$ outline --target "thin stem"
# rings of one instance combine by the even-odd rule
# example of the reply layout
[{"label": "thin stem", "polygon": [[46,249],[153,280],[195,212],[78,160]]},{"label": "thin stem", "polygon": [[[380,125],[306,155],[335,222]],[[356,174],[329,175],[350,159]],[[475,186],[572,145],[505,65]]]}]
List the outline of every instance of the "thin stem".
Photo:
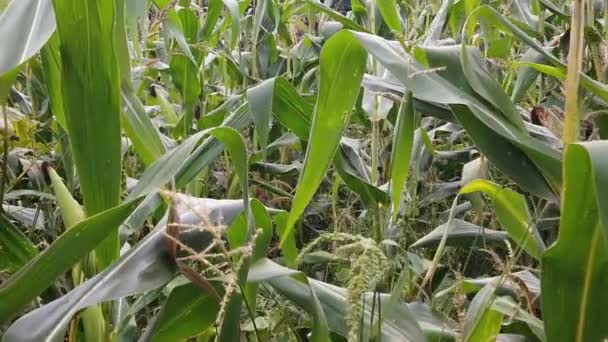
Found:
[{"label": "thin stem", "polygon": [[572,7],[572,17],[568,58],[568,69],[565,87],[566,92],[565,107],[565,119],[563,139],[564,144],[569,144],[577,141],[579,137],[580,126],[579,117],[578,99],[579,83],[580,78],[579,74],[582,68],[583,50],[583,40],[584,42],[583,32],[584,0],[574,0]]},{"label": "thin stem", "polygon": [[[371,152],[372,164],[371,179],[372,185],[377,186],[379,179],[378,165],[379,153],[379,129],[380,121],[375,118],[372,121],[372,135]],[[373,209],[373,224],[375,236],[375,240],[378,244],[382,241],[383,235],[381,219],[381,207],[378,203]],[[377,114],[378,105],[377,104],[378,100],[376,96],[375,101],[376,102],[375,109],[375,114]]]},{"label": "thin stem", "polygon": [[[372,164],[371,177],[371,181],[373,185],[377,185],[379,178],[378,166],[379,150],[379,126],[380,122],[375,119],[372,121],[371,154]],[[377,102],[377,96],[375,100]]]},{"label": "thin stem", "polygon": [[[604,83],[603,70],[603,61],[601,57],[599,42],[596,37],[588,42],[591,54],[597,80]],[[587,27],[591,28],[595,28],[595,12],[594,5],[589,1],[587,4],[587,18],[586,23]]]},{"label": "thin stem", "polygon": [[262,340],[260,337],[258,329],[255,320],[254,309],[256,308],[252,308],[249,303],[245,294],[244,288],[239,284],[239,287],[241,291],[243,300],[245,304],[248,313],[252,322],[252,323],[254,330],[255,335],[258,342],[261,342]]},{"label": "thin stem", "polygon": [[7,113],[5,104],[1,108],[2,110],[4,127],[3,138],[3,150],[2,173],[2,178],[0,182],[0,213],[4,212],[3,211],[3,205],[2,207],[3,202],[6,182],[8,181],[8,164],[7,166],[8,160],[8,154],[9,134]]},{"label": "thin stem", "polygon": [[369,26],[370,24],[370,32],[373,34],[375,34],[376,22],[376,15],[375,17],[376,11],[376,0],[371,0],[370,9],[370,15],[369,17],[370,21]]}]

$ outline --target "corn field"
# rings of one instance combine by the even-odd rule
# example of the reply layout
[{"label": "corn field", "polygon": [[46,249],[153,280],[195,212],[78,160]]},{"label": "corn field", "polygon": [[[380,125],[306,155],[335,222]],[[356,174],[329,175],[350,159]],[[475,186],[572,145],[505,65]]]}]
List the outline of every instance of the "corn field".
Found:
[{"label": "corn field", "polygon": [[0,340],[4,342],[157,341],[479,341],[608,342],[608,328],[602,312],[608,305],[608,1],[599,0],[0,0]]}]

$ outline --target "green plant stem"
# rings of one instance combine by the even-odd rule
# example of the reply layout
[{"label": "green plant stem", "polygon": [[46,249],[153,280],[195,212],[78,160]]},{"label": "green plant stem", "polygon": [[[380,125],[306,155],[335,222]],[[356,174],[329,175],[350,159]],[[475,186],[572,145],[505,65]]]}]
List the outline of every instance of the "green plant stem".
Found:
[{"label": "green plant stem", "polygon": [[4,198],[5,188],[6,183],[8,180],[8,164],[7,166],[8,160],[8,150],[9,138],[8,121],[6,109],[6,105],[2,105],[1,109],[2,109],[4,127],[3,138],[3,149],[2,172],[2,177],[0,181],[0,214],[4,211],[2,206]]},{"label": "green plant stem", "polygon": [[371,0],[370,9],[370,24],[369,22],[370,28],[369,27],[370,31],[373,34],[375,34],[376,20],[376,15],[375,17],[376,11],[376,0]]},{"label": "green plant stem", "polygon": [[565,118],[563,140],[564,144],[569,144],[577,141],[579,137],[580,125],[578,104],[579,74],[582,68],[583,50],[583,40],[584,42],[583,32],[584,0],[574,0],[572,7],[572,15],[570,39],[568,58],[568,69],[565,87],[566,92],[565,107]]},{"label": "green plant stem", "polygon": [[[371,179],[372,185],[377,186],[379,179],[378,165],[379,143],[379,129],[380,121],[374,118],[372,122],[372,141],[371,145],[372,163]],[[373,224],[375,235],[375,241],[379,244],[382,240],[383,235],[381,221],[381,209],[380,205],[376,205],[373,210]],[[378,101],[376,97],[375,102],[375,111],[377,114],[377,103]]]},{"label": "green plant stem", "polygon": [[[379,148],[379,126],[380,122],[374,119],[372,122],[371,153],[372,164],[371,177],[371,181],[373,185],[377,185],[379,178],[378,166]],[[377,102],[377,97],[375,101]]]},{"label": "green plant stem", "polygon": [[334,233],[338,233],[339,231],[339,227],[337,209],[339,194],[339,188],[341,183],[341,179],[337,173],[337,171],[334,175],[334,182],[332,186],[332,212],[334,223]]},{"label": "green plant stem", "polygon": [[[374,96],[374,111],[372,121],[372,130],[371,153],[372,162],[371,181],[374,186],[377,186],[379,180],[378,163],[379,155],[380,123],[381,119],[377,118],[378,114],[379,100],[378,96]],[[381,221],[381,207],[377,203],[373,210],[373,220],[374,236],[376,243],[381,243],[383,236],[383,231]],[[375,34],[376,28],[376,0],[371,0],[370,6],[369,25],[369,29],[372,34]],[[376,75],[377,69],[377,61],[372,56],[372,73]]]},{"label": "green plant stem", "polygon": [[[600,50],[599,42],[594,39],[588,42],[591,54],[595,72],[597,81],[604,82],[603,71],[603,62],[601,57]],[[588,3],[587,10],[587,20],[586,25],[591,28],[595,28],[595,13],[593,4]]]}]

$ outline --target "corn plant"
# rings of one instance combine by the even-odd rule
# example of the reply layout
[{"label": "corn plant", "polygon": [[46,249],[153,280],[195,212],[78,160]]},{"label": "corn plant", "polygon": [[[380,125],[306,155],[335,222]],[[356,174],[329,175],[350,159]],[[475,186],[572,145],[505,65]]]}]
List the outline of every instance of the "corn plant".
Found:
[{"label": "corn plant", "polygon": [[608,328],[602,321],[608,283],[608,167],[607,2],[599,0],[436,0],[0,0],[0,203],[0,334],[2,341],[272,341],[602,341],[608,338]]}]

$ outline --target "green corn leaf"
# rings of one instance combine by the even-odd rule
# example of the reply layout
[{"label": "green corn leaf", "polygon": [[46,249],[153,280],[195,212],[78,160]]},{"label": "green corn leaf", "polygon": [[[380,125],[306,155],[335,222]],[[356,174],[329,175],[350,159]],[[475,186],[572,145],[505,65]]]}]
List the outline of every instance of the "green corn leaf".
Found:
[{"label": "green corn leaf", "polygon": [[191,106],[197,101],[201,92],[201,88],[199,80],[197,76],[198,72],[197,66],[185,56],[178,54],[171,57],[170,67],[172,78],[175,85],[180,92],[182,96],[183,101],[186,106]]},{"label": "green corn leaf", "polygon": [[[58,205],[61,211],[66,230],[85,220],[85,215],[84,211],[78,202],[74,199],[62,180],[53,168],[49,167],[47,170],[52,183]],[[85,337],[88,340],[100,340],[104,338],[105,324],[101,306],[96,305],[86,308],[80,315],[82,320]],[[82,266],[87,263],[76,263],[72,269],[72,279],[75,285],[79,285],[82,281],[84,276],[94,274],[90,266],[88,273],[86,268]]]},{"label": "green corn leaf", "polygon": [[[245,241],[249,241],[253,233],[253,224],[251,217],[248,190],[248,162],[247,149],[243,138],[238,131],[228,127],[217,127],[210,130],[210,134],[220,141],[226,148],[232,158],[232,162],[241,187],[243,202],[244,214],[246,215],[247,227],[247,231]],[[240,320],[241,308],[244,294],[237,292],[230,297],[226,309],[225,317],[220,330],[219,340],[235,340],[239,338],[240,334]],[[241,269],[239,273],[239,282],[242,289],[244,287],[248,270],[249,261],[245,261],[245,265]]]},{"label": "green corn leaf", "polygon": [[51,36],[55,29],[55,18],[53,11],[51,0],[20,0],[18,1],[11,1],[0,17],[0,46],[4,47],[0,53],[0,77],[9,72],[28,60],[37,53]]},{"label": "green corn leaf", "polygon": [[46,250],[39,254],[5,282],[0,288],[0,318],[5,321],[11,318],[39,295],[43,291],[49,287],[60,275],[69,269],[97,246],[101,242],[116,231],[120,224],[137,205],[140,201],[132,201],[92,216],[67,230],[49,246]]},{"label": "green corn leaf", "polygon": [[59,48],[59,41],[58,34],[55,33],[41,50],[41,54],[43,65],[45,79],[49,96],[50,103],[53,114],[62,128],[67,129],[63,105],[61,82],[61,60]]},{"label": "green corn leaf", "polygon": [[222,0],[209,0],[208,3],[207,14],[204,21],[203,26],[198,36],[203,40],[208,40],[211,36],[217,22],[221,15],[222,9]]},{"label": "green corn leaf", "polygon": [[284,246],[286,240],[293,232],[293,226],[309,203],[321,182],[322,178],[338,148],[342,133],[349,119],[359,91],[367,58],[367,54],[349,31],[341,31],[333,36],[325,43],[320,56],[320,71],[319,92],[303,170],[289,216],[286,234],[281,240],[281,246]]},{"label": "green corn leaf", "polygon": [[319,2],[308,0],[306,2],[311,9],[317,11],[321,12],[327,15],[332,19],[344,25],[344,28],[357,31],[367,32],[362,26],[356,23],[347,17],[342,15],[339,13]]},{"label": "green corn leaf", "polygon": [[239,4],[236,0],[222,0],[227,9],[230,14],[231,20],[231,46],[234,47],[238,41],[240,36],[241,28],[241,12]]},{"label": "green corn leaf", "polygon": [[[93,215],[115,206],[119,203],[121,187],[121,160],[120,93],[118,58],[114,51],[116,26],[124,23],[114,21],[116,6],[124,6],[124,2],[119,0],[102,2],[73,0],[63,1],[55,0],[54,6],[57,19],[62,66],[61,79],[64,112],[75,164],[79,177],[81,190],[87,215]],[[108,236],[97,250],[99,268],[104,268],[117,258],[119,250],[117,231]]]},{"label": "green corn leaf", "polygon": [[8,94],[19,73],[19,67],[14,69],[0,76],[0,105],[4,105],[7,101]]},{"label": "green corn leaf", "polygon": [[[224,145],[232,159],[232,163],[241,186],[245,214],[249,216],[248,174],[248,158],[246,145],[244,139],[240,133],[234,129],[229,127],[217,127],[210,130],[209,134],[216,138]],[[253,232],[249,230],[248,235],[248,240]]]},{"label": "green corn leaf", "polygon": [[408,92],[401,106],[397,120],[396,125],[395,133],[393,137],[393,149],[391,153],[391,187],[393,207],[393,218],[397,217],[403,187],[406,181],[408,174],[414,136],[414,132],[416,128],[416,113],[415,113],[412,93]]},{"label": "green corn leaf", "polygon": [[177,341],[186,339],[201,334],[210,327],[214,323],[219,310],[219,304],[215,299],[208,296],[198,287],[192,283],[188,283],[172,290],[161,310],[152,336],[151,341]]},{"label": "green corn leaf", "polygon": [[[224,147],[216,138],[210,137],[203,141],[199,147],[188,157],[183,162],[177,169],[176,182],[178,186],[184,186],[194,179],[201,171],[218,157],[222,152]],[[222,126],[230,127],[239,130],[244,128],[251,123],[251,118],[247,111],[247,105],[243,104],[222,122]]]},{"label": "green corn leaf", "polygon": [[512,91],[511,97],[512,103],[519,103],[526,93],[526,92],[532,85],[538,76],[538,71],[534,70],[534,69],[521,64],[522,63],[542,63],[546,61],[546,58],[533,49],[529,48],[523,55],[520,60],[516,61],[513,66],[517,68],[517,74],[515,84]]},{"label": "green corn leaf", "polygon": [[268,144],[268,137],[270,129],[270,121],[272,116],[273,100],[274,99],[273,92],[276,82],[274,78],[270,80],[267,80],[247,90],[247,96],[250,113],[256,126],[256,133],[261,151],[265,154],[266,148]]},{"label": "green corn leaf", "polygon": [[548,341],[598,341],[608,337],[608,327],[603,322],[603,312],[608,304],[608,296],[605,290],[608,285],[608,274],[605,269],[608,264],[608,246],[606,240],[608,233],[608,195],[606,191],[608,184],[608,141],[596,141],[584,143],[568,145],[565,152],[564,169],[564,188],[559,236],[558,241],[543,254],[542,261],[541,285],[542,289],[543,317]]},{"label": "green corn leaf", "polygon": [[556,190],[561,184],[560,157],[559,152],[551,148],[517,128],[501,115],[497,115],[474,91],[468,84],[463,72],[459,55],[460,47],[426,47],[417,49],[416,58],[433,69],[429,72],[421,65],[405,58],[384,39],[364,33],[358,32],[354,34],[366,50],[371,54],[403,83],[417,100],[449,105],[452,111],[483,153],[505,174],[530,191],[542,197],[554,200]]},{"label": "green corn leaf", "polygon": [[0,215],[0,255],[5,263],[6,261],[9,267],[9,271],[15,270],[24,265],[30,260],[35,257],[38,252],[33,243],[4,215]]},{"label": "green corn leaf", "polygon": [[314,103],[309,102],[304,99],[287,79],[280,77],[274,79],[272,110],[276,120],[295,134],[302,140],[308,140],[310,133],[310,124],[314,110]]},{"label": "green corn leaf", "polygon": [[[496,27],[520,39],[520,40],[546,58],[548,62],[559,68],[566,68],[560,59],[552,54],[536,40],[530,35],[536,33],[534,30],[530,30],[524,31],[520,26],[516,26],[513,22],[488,5],[483,5],[478,7],[472,12],[467,20],[468,24],[463,29],[462,36],[462,40],[465,41],[473,36],[476,23],[480,20],[491,23]],[[581,85],[590,91],[599,96],[603,99],[608,101],[608,86],[596,80],[581,72],[580,75],[580,81]]]},{"label": "green corn leaf", "polygon": [[401,34],[402,29],[401,22],[397,8],[396,0],[378,0],[377,5],[384,21],[390,29],[399,34]]},{"label": "green corn leaf", "polygon": [[85,215],[84,211],[80,205],[72,196],[60,177],[54,169],[49,167],[48,169],[49,177],[53,186],[58,206],[61,210],[62,217],[66,228],[70,228],[85,219]]},{"label": "green corn leaf", "polygon": [[[6,331],[4,338],[5,342],[18,341],[63,341],[66,329],[75,314],[87,307],[100,303],[118,299],[134,294],[145,293],[163,286],[175,276],[176,266],[170,260],[165,236],[166,220],[161,220],[152,231],[145,238],[121,255],[119,260],[84,283],[78,286],[59,299],[46,304],[17,319]],[[234,218],[243,211],[243,201],[206,199],[190,198],[186,199],[196,207],[203,207],[209,209],[209,216],[205,222],[220,226],[230,225]],[[203,223],[199,215],[191,210],[184,210],[180,214],[180,222],[196,225]],[[142,225],[147,217],[140,220],[129,217],[123,224]],[[194,239],[199,242],[207,241],[203,234],[198,234]],[[143,201],[140,206],[147,205]]]},{"label": "green corn leaf", "polygon": [[463,341],[471,342],[482,341],[495,341],[501,327],[503,317],[501,313],[492,309],[492,304],[494,300],[495,296],[496,285],[491,283],[485,286],[475,297],[471,303],[466,315],[465,321],[465,325],[463,329]]},{"label": "green corn leaf", "polygon": [[[291,293],[284,292],[288,297],[301,306],[312,316],[312,332],[311,341],[316,342],[321,342],[330,341],[329,336],[329,330],[323,308],[321,307],[321,303],[309,283],[308,279],[301,273],[281,266],[265,258],[258,261],[251,267],[247,281],[251,283],[268,282],[273,285],[273,280],[280,281],[280,279],[290,279],[292,282]],[[279,287],[279,291],[284,290]],[[297,285],[292,284],[297,283]]]},{"label": "green corn leaf", "polygon": [[124,109],[122,116],[122,122],[125,132],[132,142],[134,149],[145,165],[150,165],[167,151],[161,139],[160,133],[148,116],[141,101],[137,97],[130,84],[123,84],[121,94]]},{"label": "green corn leaf", "polygon": [[499,187],[495,184],[485,180],[478,179],[470,182],[460,190],[459,194],[468,194],[476,192],[481,192],[487,195],[491,198],[496,214],[501,225],[509,234],[514,241],[529,254],[539,260],[546,247],[538,231],[532,222],[530,214],[524,196],[509,189]]},{"label": "green corn leaf", "polygon": [[195,65],[197,65],[196,61],[188,43],[186,39],[183,25],[180,17],[175,9],[172,9],[167,12],[166,20],[165,18],[164,26],[171,37],[174,38],[177,43],[186,57]]},{"label": "green corn leaf", "polygon": [[[448,13],[452,6],[453,0],[443,0],[441,6],[430,25],[427,31],[427,34],[423,43],[423,45],[434,45],[434,43],[440,39],[448,16]],[[454,14],[450,14],[450,16],[455,16]]]},{"label": "green corn leaf", "polygon": [[201,87],[198,75],[198,69],[195,63],[185,56],[183,55],[176,55],[171,58],[170,69],[173,81],[175,85],[180,92],[184,103],[184,112],[179,121],[176,127],[174,134],[175,138],[187,136],[191,128],[194,114],[194,107],[196,104],[201,93]]}]

